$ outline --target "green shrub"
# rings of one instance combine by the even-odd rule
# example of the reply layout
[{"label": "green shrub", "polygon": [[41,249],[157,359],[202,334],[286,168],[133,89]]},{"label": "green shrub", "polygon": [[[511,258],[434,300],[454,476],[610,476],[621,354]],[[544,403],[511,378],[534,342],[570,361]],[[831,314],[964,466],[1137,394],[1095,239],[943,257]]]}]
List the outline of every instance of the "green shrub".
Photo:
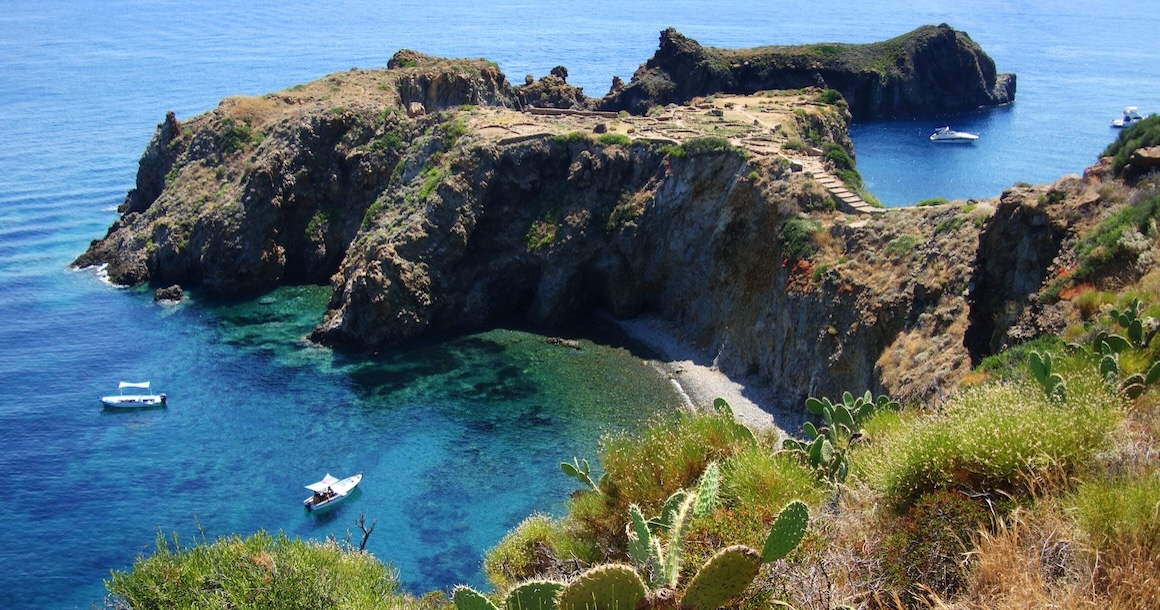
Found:
[{"label": "green shrub", "polygon": [[529,251],[534,252],[540,249],[551,245],[555,239],[558,228],[557,224],[551,219],[546,217],[546,218],[534,221],[525,236],[525,240]]},{"label": "green shrub", "polygon": [[855,167],[855,163],[846,150],[837,144],[831,143],[827,143],[823,148],[825,159],[833,163],[838,170],[851,170]]},{"label": "green shrub", "polygon": [[1081,469],[1088,459],[1105,446],[1115,422],[1119,399],[1089,366],[1086,371],[1064,371],[1068,386],[1067,402],[1050,400],[1041,389],[1026,383],[1009,381],[962,389],[947,405],[943,414],[918,420],[907,430],[891,438],[888,449],[880,446],[874,464],[867,466],[870,478],[888,501],[896,507],[906,507],[925,494],[941,490],[969,489],[977,492],[996,491],[1017,496],[1047,485],[1059,484]]},{"label": "green shrub", "polygon": [[931,588],[941,596],[949,597],[960,591],[967,579],[968,570],[961,557],[973,549],[972,539],[980,529],[986,529],[989,523],[989,514],[986,509],[957,492],[938,491],[923,496],[901,517],[887,518],[883,526],[887,531],[883,546],[883,563],[896,590],[911,590],[918,584]]},{"label": "green shrub", "polygon": [[164,536],[158,536],[156,552],[151,556],[138,558],[129,572],[113,571],[105,585],[113,598],[132,608],[188,608],[234,610],[277,608],[387,609],[402,607],[406,598],[399,592],[395,573],[369,554],[340,548],[337,544],[309,542],[260,531],[245,540],[236,535],[182,549],[175,535],[171,546]]},{"label": "green shrub", "polygon": [[627,135],[616,133],[605,133],[597,136],[597,141],[601,144],[607,146],[616,146],[627,147],[632,144],[632,139]]},{"label": "green shrub", "polygon": [[462,136],[466,134],[468,130],[467,124],[460,118],[453,118],[441,124],[440,127],[443,133],[442,144],[444,150],[452,148]]},{"label": "green shrub", "polygon": [[818,247],[816,243],[815,236],[822,228],[821,222],[812,219],[794,218],[786,221],[781,230],[780,236],[783,246],[783,255],[792,260],[799,260],[809,258],[817,252]]},{"label": "green shrub", "polygon": [[230,118],[224,118],[221,123],[223,128],[220,142],[223,149],[227,154],[235,152],[243,148],[252,141],[253,136],[250,124],[244,120],[240,122]]},{"label": "green shrub", "polygon": [[683,159],[686,155],[686,151],[682,145],[664,144],[657,149],[659,154],[672,157],[676,159]]},{"label": "green shrub", "polygon": [[733,151],[737,149],[726,139],[714,136],[703,136],[688,140],[682,145],[687,155],[696,155],[714,152]]},{"label": "green shrub", "polygon": [[904,234],[895,238],[888,242],[884,250],[889,256],[898,257],[908,255],[913,251],[918,242],[918,237],[912,234]]},{"label": "green shrub", "polygon": [[432,165],[425,168],[420,176],[423,180],[418,195],[419,201],[424,202],[433,194],[444,177],[445,169],[441,166]]},{"label": "green shrub", "polygon": [[585,143],[590,141],[589,134],[579,131],[572,131],[565,134],[557,134],[552,136],[552,140],[560,144]]},{"label": "green shrub", "polygon": [[1102,276],[1109,266],[1134,263],[1134,252],[1124,240],[1126,232],[1133,231],[1152,240],[1156,237],[1154,229],[1155,224],[1160,218],[1160,192],[1144,192],[1141,196],[1101,222],[1097,228],[1082,239],[1077,246],[1077,267],[1073,276],[1076,281],[1092,280]]},{"label": "green shrub", "polygon": [[585,563],[593,563],[601,560],[595,546],[583,543],[565,534],[560,524],[543,514],[535,514],[528,517],[515,528],[509,532],[492,548],[485,555],[483,568],[489,582],[499,590],[505,590],[522,581],[552,573],[560,563],[578,560]]},{"label": "green shrub", "polygon": [[846,102],[841,92],[835,89],[825,88],[818,97],[818,101],[826,104],[839,105],[839,106],[846,105]]},{"label": "green shrub", "polygon": [[946,198],[942,197],[934,197],[936,198],[931,198],[920,201],[916,204],[917,207],[938,206],[944,205],[950,202]]},{"label": "green shrub", "polygon": [[954,232],[966,222],[966,217],[959,215],[954,215],[938,223],[935,229],[935,234],[946,232]]},{"label": "green shrub", "polygon": [[781,147],[786,150],[792,150],[802,152],[807,151],[807,146],[800,138],[790,137]]},{"label": "green shrub", "polygon": [[1160,145],[1160,115],[1152,115],[1121,131],[1116,140],[1109,145],[1102,153],[1102,157],[1114,156],[1113,170],[1118,176],[1127,163],[1132,153],[1141,148]]},{"label": "green shrub", "polygon": [[647,515],[657,512],[669,495],[678,489],[692,486],[710,461],[722,461],[752,441],[739,432],[731,416],[719,415],[682,415],[677,420],[653,423],[639,436],[617,434],[604,437],[601,442],[600,456],[602,466],[612,489],[606,491],[615,498],[616,505],[615,511],[623,518],[630,503],[637,503]]},{"label": "green shrub", "polygon": [[1090,548],[1098,552],[1130,553],[1132,549],[1148,549],[1156,556],[1160,556],[1160,476],[1156,472],[1144,476],[1115,480],[1095,480],[1085,484],[1079,488],[1072,501],[1077,524],[1086,537]]}]

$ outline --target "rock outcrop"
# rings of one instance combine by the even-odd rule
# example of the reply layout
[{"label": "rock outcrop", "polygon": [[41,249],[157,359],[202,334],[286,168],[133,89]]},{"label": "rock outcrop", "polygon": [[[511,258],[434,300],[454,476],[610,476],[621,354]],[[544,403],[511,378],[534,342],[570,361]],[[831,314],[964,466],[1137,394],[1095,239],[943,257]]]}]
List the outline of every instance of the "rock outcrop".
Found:
[{"label": "rock outcrop", "polygon": [[[505,77],[484,60],[447,61],[401,51],[386,71],[353,70],[261,98],[229,98],[213,111],[182,123],[167,116],[146,151],[122,217],[76,263],[106,265],[113,282],[195,287],[212,296],[248,296],[292,282],[332,283],[330,307],[311,336],[317,342],[354,348],[378,348],[437,334],[476,329],[514,315],[546,328],[572,323],[599,309],[623,318],[651,312],[673,323],[714,354],[721,370],[769,387],[785,406],[799,406],[803,396],[869,390],[908,399],[937,399],[981,357],[1052,319],[1032,296],[1059,265],[1076,232],[1104,207],[1098,179],[1071,179],[1051,187],[1016,187],[995,201],[903,210],[865,217],[835,214],[831,198],[801,163],[810,154],[809,171],[849,171],[848,111],[818,89],[716,98],[642,117],[571,111],[552,116],[515,112]],[[424,106],[422,116],[408,117],[412,103]]]},{"label": "rock outcrop", "polygon": [[784,90],[805,87],[827,87],[841,91],[855,119],[947,113],[1014,102],[1016,75],[997,73],[994,62],[967,34],[944,24],[937,26],[923,26],[907,34],[883,42],[864,44],[829,43],[794,46],[774,46],[735,50],[706,47],[670,28],[662,32],[658,52],[635,72],[629,84],[600,101],[600,109],[643,113],[651,106],[685,102],[717,93],[748,94],[764,90]]}]

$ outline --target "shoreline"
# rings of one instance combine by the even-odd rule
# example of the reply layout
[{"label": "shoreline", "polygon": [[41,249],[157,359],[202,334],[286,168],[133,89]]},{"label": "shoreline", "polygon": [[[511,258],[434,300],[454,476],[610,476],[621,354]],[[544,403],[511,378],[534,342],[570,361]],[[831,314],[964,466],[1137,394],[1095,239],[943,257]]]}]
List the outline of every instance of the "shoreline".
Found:
[{"label": "shoreline", "polygon": [[649,364],[669,379],[687,407],[693,411],[710,409],[715,398],[723,398],[731,407],[735,420],[757,431],[776,432],[780,438],[792,434],[805,419],[804,414],[793,414],[773,407],[774,402],[764,389],[754,384],[732,378],[717,368],[712,354],[696,347],[673,325],[658,317],[647,315],[628,320],[609,319],[634,340],[655,352],[658,358],[648,360]]}]

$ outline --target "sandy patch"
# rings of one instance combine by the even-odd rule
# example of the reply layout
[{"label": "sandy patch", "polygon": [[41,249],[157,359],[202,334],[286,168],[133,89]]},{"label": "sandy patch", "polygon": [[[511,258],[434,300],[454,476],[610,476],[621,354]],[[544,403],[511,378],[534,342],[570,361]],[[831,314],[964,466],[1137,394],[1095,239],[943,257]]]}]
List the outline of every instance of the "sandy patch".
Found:
[{"label": "sandy patch", "polygon": [[667,376],[684,399],[688,407],[696,410],[711,409],[713,401],[720,396],[728,402],[737,420],[755,430],[777,430],[781,436],[798,429],[804,419],[802,415],[781,412],[771,408],[772,402],[763,390],[755,384],[733,379],[718,369],[713,362],[713,355],[698,349],[667,321],[651,316],[644,316],[629,320],[615,321],[629,336],[660,355],[661,360],[650,361],[661,373]]}]

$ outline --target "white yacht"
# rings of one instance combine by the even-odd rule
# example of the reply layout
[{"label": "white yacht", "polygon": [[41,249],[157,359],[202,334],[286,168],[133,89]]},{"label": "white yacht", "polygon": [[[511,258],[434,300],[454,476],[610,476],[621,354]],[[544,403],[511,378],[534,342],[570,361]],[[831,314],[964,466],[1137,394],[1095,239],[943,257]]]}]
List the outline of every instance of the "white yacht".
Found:
[{"label": "white yacht", "polygon": [[937,129],[930,135],[929,139],[931,142],[944,143],[972,143],[980,137],[976,134],[952,130],[948,125]]},{"label": "white yacht", "polygon": [[99,399],[105,407],[118,408],[136,408],[165,406],[167,398],[165,393],[153,394],[151,389],[150,382],[127,382],[121,381],[119,385],[119,393],[115,395],[103,396]]},{"label": "white yacht", "polygon": [[1129,106],[1124,108],[1122,118],[1112,120],[1110,126],[1120,128],[1128,127],[1144,118],[1139,114],[1137,106]]}]

